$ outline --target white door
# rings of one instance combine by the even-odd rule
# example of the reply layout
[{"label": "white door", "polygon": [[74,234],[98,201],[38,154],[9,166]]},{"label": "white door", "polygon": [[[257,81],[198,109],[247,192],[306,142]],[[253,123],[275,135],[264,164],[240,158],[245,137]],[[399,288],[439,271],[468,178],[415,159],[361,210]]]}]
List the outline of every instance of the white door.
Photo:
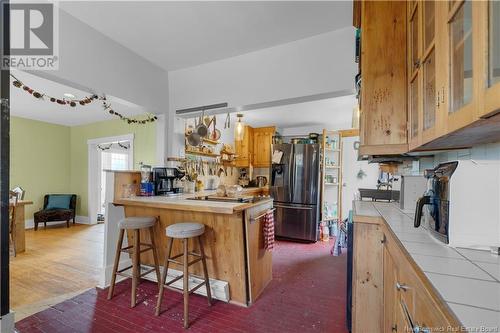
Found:
[{"label": "white door", "polygon": [[100,166],[101,164],[100,173],[101,176],[100,183],[99,204],[98,209],[98,214],[104,216],[105,212],[105,204],[106,182],[106,174],[105,170],[129,170],[129,159],[131,159],[130,152],[129,150],[114,150],[110,149],[110,150],[101,151],[100,156]]},{"label": "white door", "polygon": [[87,140],[88,146],[88,219],[90,224],[94,224],[98,222],[98,216],[105,213],[103,209],[104,200],[105,200],[106,179],[104,170],[133,170],[134,142],[134,134],[127,134],[122,136],[108,137]]},{"label": "white door", "polygon": [[379,170],[378,163],[369,164],[367,161],[358,161],[358,151],[354,149],[355,142],[359,141],[359,137],[344,137],[342,141],[343,150],[342,163],[342,215],[341,215],[344,219],[348,217],[348,213],[352,208],[352,202],[355,198],[359,188],[376,188]]}]

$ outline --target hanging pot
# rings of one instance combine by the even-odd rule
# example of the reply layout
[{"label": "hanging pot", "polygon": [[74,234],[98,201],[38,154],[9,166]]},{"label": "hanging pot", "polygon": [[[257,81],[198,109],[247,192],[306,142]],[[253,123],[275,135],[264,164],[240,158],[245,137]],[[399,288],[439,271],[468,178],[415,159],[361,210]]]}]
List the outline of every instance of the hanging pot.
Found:
[{"label": "hanging pot", "polygon": [[202,138],[205,138],[208,134],[208,128],[204,123],[204,111],[203,109],[202,114],[199,123],[196,128],[196,131],[198,135]]},{"label": "hanging pot", "polygon": [[199,134],[196,132],[194,132],[187,136],[187,141],[190,146],[195,146],[193,147],[199,146],[201,142],[201,138]]}]

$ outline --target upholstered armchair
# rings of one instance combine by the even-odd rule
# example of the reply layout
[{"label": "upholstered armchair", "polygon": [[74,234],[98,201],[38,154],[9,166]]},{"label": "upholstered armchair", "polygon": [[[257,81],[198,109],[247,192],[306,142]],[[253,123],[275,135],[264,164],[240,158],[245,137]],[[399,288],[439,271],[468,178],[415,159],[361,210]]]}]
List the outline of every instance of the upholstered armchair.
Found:
[{"label": "upholstered armchair", "polygon": [[76,202],[77,196],[74,194],[49,194],[45,195],[43,209],[39,211],[34,214],[34,223],[35,231],[38,230],[38,224],[43,222],[46,228],[47,222],[66,221],[66,224],[69,229],[70,224],[70,220],[73,220],[73,224],[75,224]]}]

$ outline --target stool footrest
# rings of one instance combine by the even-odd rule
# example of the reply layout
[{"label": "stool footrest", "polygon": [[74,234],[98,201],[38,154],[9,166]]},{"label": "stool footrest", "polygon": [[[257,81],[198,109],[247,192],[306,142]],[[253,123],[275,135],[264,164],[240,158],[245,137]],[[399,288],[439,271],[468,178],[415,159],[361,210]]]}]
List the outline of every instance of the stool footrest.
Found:
[{"label": "stool footrest", "polygon": [[164,286],[169,286],[175,282],[183,278],[184,275],[180,275],[176,277],[170,281],[165,284]]},{"label": "stool footrest", "polygon": [[[142,253],[153,249],[152,245],[150,244],[141,243],[140,245],[142,246],[146,246],[147,247],[142,249],[138,252]],[[131,245],[120,249],[121,252],[123,252],[127,253],[131,255],[133,254],[130,250],[135,246]]]},{"label": "stool footrest", "polygon": [[132,266],[129,266],[125,268],[121,269],[117,271],[117,274],[121,273],[132,268],[134,266],[130,265]]},{"label": "stool footrest", "polygon": [[[176,288],[171,286],[170,284],[178,280],[177,277],[175,280],[169,281],[166,285],[165,283],[164,288],[181,293],[184,293],[183,289]],[[189,294],[193,293],[201,287],[207,284],[205,283],[207,282],[203,281],[188,291],[188,295]],[[179,277],[181,278],[184,276],[182,275]]]},{"label": "stool footrest", "polygon": [[153,268],[151,269],[150,269],[140,274],[139,277],[142,277],[150,273],[155,271],[156,269],[157,268]]},{"label": "stool footrest", "polygon": [[[133,266],[129,266],[127,267],[126,267],[117,271],[116,274],[122,276],[130,278],[134,277],[133,276],[133,275],[127,272],[128,273],[124,273],[124,272],[133,268]],[[138,269],[141,271],[143,271],[143,272],[139,274],[139,277],[142,277],[156,270],[156,268],[152,268],[144,271],[144,267],[142,266]]]},{"label": "stool footrest", "polygon": [[[188,263],[188,267],[202,260],[202,257],[198,257],[200,258],[195,259],[192,261]],[[171,259],[168,259],[169,262],[174,263],[178,265],[183,266],[183,263],[179,261]]]}]

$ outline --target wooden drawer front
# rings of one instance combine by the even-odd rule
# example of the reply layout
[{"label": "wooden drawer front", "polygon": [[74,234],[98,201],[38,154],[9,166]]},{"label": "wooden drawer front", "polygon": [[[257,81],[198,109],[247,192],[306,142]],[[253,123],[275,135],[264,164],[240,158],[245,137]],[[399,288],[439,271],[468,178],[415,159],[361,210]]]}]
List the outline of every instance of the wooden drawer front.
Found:
[{"label": "wooden drawer front", "polygon": [[418,326],[424,328],[429,328],[429,331],[422,330],[422,332],[441,332],[446,331],[447,327],[452,327],[459,328],[460,324],[454,315],[436,292],[424,274],[416,264],[401,247],[402,245],[393,237],[391,233],[386,231],[386,245],[397,268],[397,281],[395,287],[399,294],[401,300],[406,306],[414,326]]}]

